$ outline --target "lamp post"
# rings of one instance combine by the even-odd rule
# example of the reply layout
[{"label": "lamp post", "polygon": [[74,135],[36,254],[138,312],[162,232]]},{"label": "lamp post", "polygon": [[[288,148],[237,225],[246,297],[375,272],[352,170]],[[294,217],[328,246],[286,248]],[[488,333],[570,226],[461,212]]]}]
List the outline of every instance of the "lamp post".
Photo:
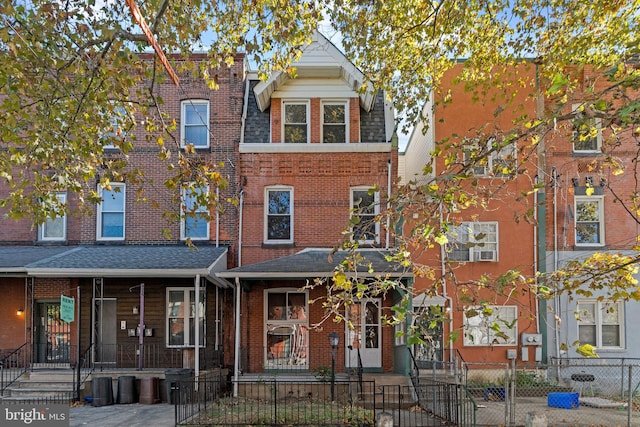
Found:
[{"label": "lamp post", "polygon": [[330,333],[328,337],[332,350],[332,355],[331,378],[331,401],[334,402],[334,396],[335,374],[335,365],[336,351],[338,346],[339,340],[339,336],[335,331]]}]

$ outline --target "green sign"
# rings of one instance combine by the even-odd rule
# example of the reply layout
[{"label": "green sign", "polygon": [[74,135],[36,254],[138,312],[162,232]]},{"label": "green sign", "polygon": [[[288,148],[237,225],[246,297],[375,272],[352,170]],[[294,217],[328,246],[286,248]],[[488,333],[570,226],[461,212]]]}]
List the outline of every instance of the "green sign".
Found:
[{"label": "green sign", "polygon": [[63,321],[70,322],[74,322],[74,305],[75,299],[71,297],[67,297],[62,294],[61,299],[60,317]]}]

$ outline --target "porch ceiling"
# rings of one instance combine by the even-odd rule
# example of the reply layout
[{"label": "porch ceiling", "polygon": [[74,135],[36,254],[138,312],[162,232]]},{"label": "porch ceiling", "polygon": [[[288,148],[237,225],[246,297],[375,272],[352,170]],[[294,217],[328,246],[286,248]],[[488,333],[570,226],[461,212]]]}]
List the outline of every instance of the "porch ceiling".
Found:
[{"label": "porch ceiling", "polygon": [[8,272],[10,268],[14,269],[19,268],[28,276],[39,277],[166,277],[179,278],[200,276],[221,287],[231,287],[230,283],[215,276],[216,271],[226,269],[227,247],[201,246],[193,248],[182,245],[171,246],[135,245],[87,245],[50,248],[44,251],[42,247],[33,246],[15,247],[0,247],[0,273]]},{"label": "porch ceiling", "polygon": [[[216,273],[217,277],[232,279],[232,278],[251,279],[280,278],[311,278],[332,276],[336,266],[344,260],[349,252],[339,251],[331,255],[332,249],[306,249],[293,255],[277,258],[272,260],[240,267]],[[357,275],[362,278],[375,277],[387,274],[393,278],[411,277],[411,272],[394,262],[387,261],[386,256],[392,254],[390,250],[368,249],[358,251],[364,258],[364,265],[359,266]]]}]

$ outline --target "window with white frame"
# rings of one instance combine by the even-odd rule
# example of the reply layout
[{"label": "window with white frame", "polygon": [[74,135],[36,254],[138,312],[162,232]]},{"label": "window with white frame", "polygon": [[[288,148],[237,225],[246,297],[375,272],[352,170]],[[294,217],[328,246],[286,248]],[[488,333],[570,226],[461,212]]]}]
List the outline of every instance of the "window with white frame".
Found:
[{"label": "window with white frame", "polygon": [[283,139],[285,143],[307,143],[309,140],[309,128],[308,124],[309,110],[309,103],[305,101],[284,101],[282,105],[283,119]]},{"label": "window with white frame", "polygon": [[102,240],[123,240],[125,236],[125,204],[126,196],[124,183],[113,183],[107,188],[99,187],[99,194],[103,201],[98,204],[97,221],[97,239]]},{"label": "window with white frame", "polygon": [[267,243],[293,243],[293,187],[275,186],[265,188],[265,232],[264,241]]},{"label": "window with white frame", "polygon": [[181,224],[181,239],[204,240],[209,239],[209,219],[208,200],[207,201],[209,187],[202,188],[190,187],[182,190],[182,206],[183,210]]},{"label": "window with white frame", "polygon": [[394,343],[396,346],[405,345],[407,342],[407,321],[406,316],[404,319],[398,322],[394,326]]},{"label": "window with white frame", "polygon": [[465,308],[464,319],[464,346],[513,345],[517,345],[518,328],[517,321],[517,306],[485,306],[487,307],[469,308]]},{"label": "window with white frame", "polygon": [[623,311],[624,307],[622,302],[587,300],[578,301],[577,308],[575,313],[578,325],[578,336],[580,345],[586,344],[590,344],[598,348],[624,348],[624,342],[623,341],[624,333],[623,329],[624,315]]},{"label": "window with white frame", "polygon": [[306,365],[308,353],[308,301],[307,294],[296,289],[270,289],[265,292],[265,310],[266,356],[267,362],[276,367],[284,365]]},{"label": "window with white frame", "polygon": [[353,239],[362,243],[378,243],[380,234],[380,225],[376,218],[379,212],[379,192],[375,191],[370,187],[356,187],[351,189],[351,219]]},{"label": "window with white frame", "polygon": [[196,148],[204,148],[209,146],[209,119],[210,115],[209,108],[209,100],[202,100],[190,99],[181,102],[181,146],[193,145]]},{"label": "window with white frame", "polygon": [[574,104],[572,107],[574,114],[572,139],[573,145],[573,151],[579,153],[599,153],[601,150],[602,138],[601,119],[587,117],[583,104]]},{"label": "window with white frame", "polygon": [[[167,288],[166,292],[167,310],[167,324],[166,343],[168,347],[191,347],[195,346],[196,334],[196,293],[194,288]],[[199,343],[201,347],[205,345],[206,320],[205,313],[206,306],[205,301],[206,294],[204,289],[201,289],[197,304],[198,308],[199,330]]]},{"label": "window with white frame", "polygon": [[109,120],[110,126],[103,135],[103,148],[108,149],[114,149],[118,147],[113,143],[117,140],[121,140],[125,138],[129,129],[134,125],[135,120],[131,114],[130,114],[125,105],[120,104],[110,103]]},{"label": "window with white frame", "polygon": [[449,260],[455,261],[486,262],[493,262],[498,260],[498,222],[467,222],[459,225],[449,232],[448,238],[447,251]]},{"label": "window with white frame", "polygon": [[474,176],[490,176],[506,178],[512,176],[516,173],[517,163],[517,153],[515,143],[511,143],[499,145],[495,138],[491,138],[487,141],[477,142],[469,142],[464,144],[463,155],[465,164],[469,165]]},{"label": "window with white frame", "polygon": [[344,143],[348,142],[348,105],[346,101],[336,102],[326,101],[322,103],[322,143]]},{"label": "window with white frame", "polygon": [[[66,214],[62,214],[54,218],[50,218],[40,225],[39,230],[39,240],[44,241],[60,241],[66,239]],[[57,205],[48,208],[57,212],[66,202],[67,197],[66,193],[57,193],[55,197],[56,200],[50,203],[56,203]]]},{"label": "window with white frame", "polygon": [[600,245],[604,245],[604,224],[603,197],[599,196],[575,196],[575,244],[578,246],[583,245],[587,246]]}]

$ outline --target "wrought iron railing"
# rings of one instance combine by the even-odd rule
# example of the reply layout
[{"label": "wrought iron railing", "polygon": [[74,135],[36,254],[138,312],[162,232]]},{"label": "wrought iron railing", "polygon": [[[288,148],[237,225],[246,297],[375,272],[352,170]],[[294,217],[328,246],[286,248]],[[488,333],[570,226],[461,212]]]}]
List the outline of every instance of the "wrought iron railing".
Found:
[{"label": "wrought iron railing", "polygon": [[9,352],[8,354],[4,356],[0,362],[0,395],[4,395],[6,388],[12,384],[29,369],[30,354],[29,353],[30,347],[28,343],[24,343],[17,349]]},{"label": "wrought iron railing", "polygon": [[[100,344],[93,346],[91,353],[92,366],[100,370],[113,368],[118,369],[159,369],[193,367],[195,363],[195,350],[191,348],[169,348],[164,344],[145,344],[141,347],[136,343],[120,344],[112,345]],[[216,368],[223,365],[223,353],[208,347],[204,347],[199,350],[199,365],[201,370]],[[139,365],[142,360],[142,366]]]},{"label": "wrought iron railing", "polygon": [[91,353],[93,349],[93,343],[80,354],[79,361],[76,365],[74,371],[74,383],[75,387],[74,394],[74,401],[80,401],[80,392],[81,388],[84,383],[93,372],[93,367],[91,363],[90,364]]}]

